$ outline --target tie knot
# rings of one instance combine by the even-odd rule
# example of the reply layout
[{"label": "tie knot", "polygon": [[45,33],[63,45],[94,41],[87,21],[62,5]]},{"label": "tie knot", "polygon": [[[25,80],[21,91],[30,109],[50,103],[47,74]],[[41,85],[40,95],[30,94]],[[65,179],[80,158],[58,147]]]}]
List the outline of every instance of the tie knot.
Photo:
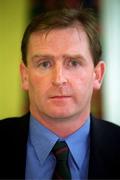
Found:
[{"label": "tie knot", "polygon": [[55,156],[57,161],[67,161],[69,152],[69,149],[67,145],[64,141],[57,141],[53,148],[52,153],[53,151],[54,156]]}]

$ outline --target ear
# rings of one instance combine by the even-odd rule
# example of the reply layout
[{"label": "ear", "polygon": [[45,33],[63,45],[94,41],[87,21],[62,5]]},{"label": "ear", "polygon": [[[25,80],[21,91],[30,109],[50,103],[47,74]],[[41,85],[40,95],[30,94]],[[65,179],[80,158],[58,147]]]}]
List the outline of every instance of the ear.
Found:
[{"label": "ear", "polygon": [[22,87],[24,90],[28,90],[28,86],[29,88],[28,83],[29,85],[28,80],[28,70],[27,66],[23,63],[21,63],[20,66],[20,71],[22,83]]},{"label": "ear", "polygon": [[98,62],[98,63],[95,67],[94,73],[95,73],[94,85],[93,86],[94,90],[96,90],[100,89],[104,75],[105,71],[105,65],[104,61],[102,61]]}]

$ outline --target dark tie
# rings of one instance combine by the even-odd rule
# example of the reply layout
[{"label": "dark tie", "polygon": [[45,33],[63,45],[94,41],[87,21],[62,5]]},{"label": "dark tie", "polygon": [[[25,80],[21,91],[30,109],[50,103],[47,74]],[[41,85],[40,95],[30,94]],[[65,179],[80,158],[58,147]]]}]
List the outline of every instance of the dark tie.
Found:
[{"label": "dark tie", "polygon": [[57,179],[61,180],[68,179],[70,180],[71,178],[70,170],[68,164],[68,159],[69,149],[66,143],[62,141],[62,142],[57,141],[57,142],[53,148],[52,153],[53,151],[53,153],[56,158],[56,165],[53,175],[52,179],[54,180]]}]

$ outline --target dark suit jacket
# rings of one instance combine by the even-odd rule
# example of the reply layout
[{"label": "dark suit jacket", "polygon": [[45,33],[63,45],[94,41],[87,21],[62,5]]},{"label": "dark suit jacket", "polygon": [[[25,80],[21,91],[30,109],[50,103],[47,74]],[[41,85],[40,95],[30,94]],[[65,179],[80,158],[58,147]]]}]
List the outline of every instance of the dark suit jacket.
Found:
[{"label": "dark suit jacket", "polygon": [[[90,139],[90,152],[89,169],[89,173],[88,178],[91,179],[120,179],[120,127],[102,120],[97,120],[91,116]],[[0,179],[24,179],[25,175],[26,153],[26,147],[28,135],[29,127],[29,114],[19,118],[11,118],[1,121],[0,122]]]}]

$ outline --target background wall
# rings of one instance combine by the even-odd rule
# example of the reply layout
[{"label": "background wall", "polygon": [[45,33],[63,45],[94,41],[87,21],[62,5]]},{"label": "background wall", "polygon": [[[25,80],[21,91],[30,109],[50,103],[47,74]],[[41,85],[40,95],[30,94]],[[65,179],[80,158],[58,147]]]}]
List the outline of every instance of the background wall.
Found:
[{"label": "background wall", "polygon": [[113,122],[119,125],[120,125],[120,0],[102,0],[101,3],[101,19],[102,33],[102,37],[104,53],[103,58],[106,62],[106,71],[103,89],[103,97],[102,95],[103,101],[103,115],[106,120]]},{"label": "background wall", "polygon": [[26,100],[25,95],[21,89],[20,84],[19,68],[19,64],[21,59],[20,52],[20,43],[23,31],[27,21],[27,17],[29,6],[26,0],[0,0],[0,118],[2,118],[10,116],[14,116],[19,115],[25,111],[26,107],[25,108],[26,104],[25,102]]},{"label": "background wall", "polygon": [[[79,8],[80,4],[81,4],[81,0],[16,0],[4,0],[0,0],[0,119],[1,119],[12,116],[18,116],[25,113],[27,111],[28,103],[27,95],[22,91],[21,87],[19,71],[19,65],[21,61],[21,56],[20,47],[22,35],[26,26],[26,25],[31,17],[36,15],[42,12],[43,11],[51,10],[56,8],[60,8],[63,6],[70,7]],[[94,1],[92,0],[85,0],[85,5],[94,6]],[[96,114],[100,115],[101,111],[98,111],[102,108],[95,106],[94,106],[93,110],[97,113]],[[98,102],[100,99],[99,97]]]},{"label": "background wall", "polygon": [[[0,119],[7,117],[14,116],[18,116],[25,113],[27,111],[28,103],[27,95],[22,91],[20,83],[19,66],[21,59],[20,50],[20,46],[22,35],[28,21],[31,17],[36,15],[42,12],[42,11],[51,10],[55,8],[60,8],[64,4],[68,7],[72,7],[76,8],[79,7],[82,0],[10,0],[0,0]],[[97,117],[101,117],[105,119],[120,125],[120,115],[119,111],[120,97],[120,82],[119,77],[120,69],[120,31],[120,0],[84,0],[85,6],[89,7],[93,7],[98,14],[100,18],[100,22],[101,36],[104,53],[103,58],[106,62],[107,66],[107,70],[105,76],[104,84],[102,90],[103,91],[95,92],[92,103],[92,110]]]}]

